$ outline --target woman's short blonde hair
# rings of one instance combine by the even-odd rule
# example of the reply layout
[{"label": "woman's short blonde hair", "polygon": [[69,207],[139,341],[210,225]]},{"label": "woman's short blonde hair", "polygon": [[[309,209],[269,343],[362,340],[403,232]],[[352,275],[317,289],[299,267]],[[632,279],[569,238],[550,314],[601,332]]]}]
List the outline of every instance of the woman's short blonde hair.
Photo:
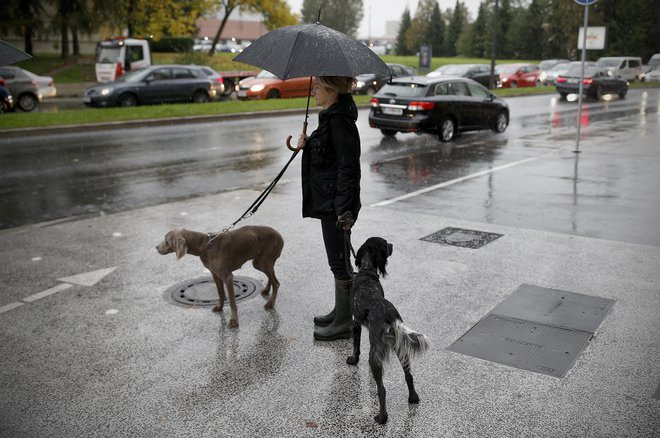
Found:
[{"label": "woman's short blonde hair", "polygon": [[355,84],[355,80],[353,77],[335,76],[317,76],[315,79],[315,83],[326,88],[333,90],[339,94],[351,93],[353,88]]}]

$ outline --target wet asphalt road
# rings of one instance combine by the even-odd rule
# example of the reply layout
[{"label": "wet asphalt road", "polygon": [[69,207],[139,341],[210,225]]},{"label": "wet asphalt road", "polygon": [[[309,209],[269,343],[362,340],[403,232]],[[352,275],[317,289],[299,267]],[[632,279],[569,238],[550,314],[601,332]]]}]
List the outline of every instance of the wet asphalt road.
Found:
[{"label": "wet asphalt road", "polygon": [[[559,102],[554,94],[510,99],[511,125],[502,136],[488,131],[466,134],[446,145],[429,135],[399,134],[393,140],[368,127],[368,109],[361,110],[359,121],[363,153],[363,204],[371,205],[442,184],[447,185],[429,195],[422,194],[392,204],[397,208],[438,213],[457,218],[660,246],[660,240],[652,225],[660,220],[660,202],[656,194],[660,179],[655,173],[659,158],[658,150],[631,139],[637,135],[657,136],[659,90],[632,90],[624,101],[584,102],[582,120],[583,154],[571,153],[576,135],[577,102]],[[193,124],[0,139],[0,229],[91,215],[111,213],[193,197],[268,184],[291,155],[284,145],[284,139],[300,130],[304,116],[297,115]],[[477,183],[453,184],[458,179],[524,160],[531,160],[506,173],[493,172]],[[580,168],[598,166],[598,180],[581,181]],[[297,159],[285,174],[283,183],[299,181],[299,164]],[[590,213],[594,204],[606,205],[613,216],[607,219]],[[564,159],[551,166],[534,160],[548,154],[561,154]],[[594,141],[605,155],[589,153]],[[316,126],[316,114],[310,115],[310,130]],[[506,199],[506,209],[498,207]],[[616,154],[616,162],[607,160]]]}]

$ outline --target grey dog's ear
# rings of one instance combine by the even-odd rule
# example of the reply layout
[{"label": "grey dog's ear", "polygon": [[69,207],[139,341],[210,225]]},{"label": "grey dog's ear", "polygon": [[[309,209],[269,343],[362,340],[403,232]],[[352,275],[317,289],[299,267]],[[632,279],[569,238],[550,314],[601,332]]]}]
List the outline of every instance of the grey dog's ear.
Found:
[{"label": "grey dog's ear", "polygon": [[177,258],[177,260],[181,259],[183,256],[187,254],[187,243],[184,237],[176,237],[174,241],[174,246]]}]

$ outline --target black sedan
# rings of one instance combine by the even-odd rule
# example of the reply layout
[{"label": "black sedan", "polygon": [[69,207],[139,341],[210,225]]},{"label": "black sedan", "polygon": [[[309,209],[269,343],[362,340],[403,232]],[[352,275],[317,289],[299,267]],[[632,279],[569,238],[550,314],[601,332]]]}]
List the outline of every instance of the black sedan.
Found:
[{"label": "black sedan", "polygon": [[7,88],[0,84],[0,114],[3,113],[13,111],[15,106],[15,102],[11,93]]},{"label": "black sedan", "polygon": [[[594,98],[600,100],[609,95],[615,94],[622,98],[624,98],[628,90],[628,82],[620,76],[615,75],[612,71],[596,66],[585,66],[584,74],[582,83],[583,87],[583,94]],[[580,63],[573,63],[566,72],[558,76],[555,82],[556,90],[563,100],[570,94],[577,94],[579,91],[581,68]]]},{"label": "black sedan", "polygon": [[217,83],[209,79],[199,66],[189,65],[155,65],[142,68],[129,73],[112,82],[95,85],[86,89],[82,99],[86,106],[103,107],[117,106],[127,107],[145,104],[155,104],[185,102],[203,103],[216,98],[223,92],[218,87]]},{"label": "black sedan", "polygon": [[356,77],[356,85],[352,92],[355,94],[361,94],[372,95],[376,92],[393,77],[412,76],[416,74],[415,69],[404,65],[399,64],[387,63],[387,64],[390,69],[391,75],[362,74]]},{"label": "black sedan", "polygon": [[[479,83],[488,88],[490,86],[491,68],[488,64],[446,64],[427,74],[428,77],[434,77],[446,75],[453,76],[457,76],[469,78]],[[494,88],[499,88],[502,86],[499,75],[500,74],[494,73],[493,82]]]},{"label": "black sedan", "polygon": [[505,131],[509,122],[509,111],[507,103],[494,95],[481,85],[470,79],[452,76],[431,77],[417,76],[410,78],[399,78],[385,85],[371,100],[371,109],[369,117],[370,127],[380,129],[384,136],[392,136],[399,132],[431,133],[438,134],[441,141],[446,142],[451,141],[458,132],[487,129],[500,133]]}]

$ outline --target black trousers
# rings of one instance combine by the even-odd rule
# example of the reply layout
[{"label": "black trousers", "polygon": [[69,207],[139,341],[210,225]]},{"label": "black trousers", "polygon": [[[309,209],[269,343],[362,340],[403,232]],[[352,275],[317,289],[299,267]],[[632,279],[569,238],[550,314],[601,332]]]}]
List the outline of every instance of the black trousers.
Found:
[{"label": "black trousers", "polygon": [[346,266],[346,261],[344,251],[344,231],[336,226],[336,220],[332,219],[323,219],[321,222],[323,238],[329,266],[335,278],[341,280],[347,280],[351,279]]}]

